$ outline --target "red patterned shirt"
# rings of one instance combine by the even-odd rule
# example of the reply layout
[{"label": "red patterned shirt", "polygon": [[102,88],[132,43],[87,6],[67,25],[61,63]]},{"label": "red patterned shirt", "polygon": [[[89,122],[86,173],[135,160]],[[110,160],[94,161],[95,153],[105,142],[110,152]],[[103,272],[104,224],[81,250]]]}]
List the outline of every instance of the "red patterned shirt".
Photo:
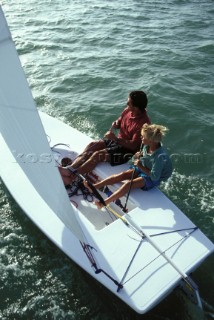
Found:
[{"label": "red patterned shirt", "polygon": [[141,143],[141,131],[143,124],[147,123],[150,124],[151,122],[145,109],[140,115],[134,116],[133,115],[131,110],[127,108],[126,107],[117,121],[119,128],[120,126],[120,131],[117,137],[125,140],[129,140],[131,145],[132,145],[132,150],[136,152],[137,151],[139,150]]}]

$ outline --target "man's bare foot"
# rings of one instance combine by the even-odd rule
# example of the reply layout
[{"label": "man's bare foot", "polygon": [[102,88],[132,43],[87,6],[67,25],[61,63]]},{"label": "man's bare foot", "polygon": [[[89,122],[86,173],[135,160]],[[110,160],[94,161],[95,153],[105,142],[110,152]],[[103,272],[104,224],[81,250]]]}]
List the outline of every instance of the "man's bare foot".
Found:
[{"label": "man's bare foot", "polygon": [[94,201],[94,202],[98,209],[102,209],[103,208],[103,204],[102,203],[98,201]]},{"label": "man's bare foot", "polygon": [[72,160],[70,158],[66,157],[62,158],[61,162],[61,166],[64,167],[65,167],[72,164]]},{"label": "man's bare foot", "polygon": [[59,166],[58,168],[63,180],[64,184],[66,185],[70,185],[77,177],[76,175],[71,172],[65,167]]},{"label": "man's bare foot", "polygon": [[94,193],[93,192],[89,186],[88,182],[86,181],[88,180],[84,180],[83,182],[84,186],[88,189],[90,193]]}]

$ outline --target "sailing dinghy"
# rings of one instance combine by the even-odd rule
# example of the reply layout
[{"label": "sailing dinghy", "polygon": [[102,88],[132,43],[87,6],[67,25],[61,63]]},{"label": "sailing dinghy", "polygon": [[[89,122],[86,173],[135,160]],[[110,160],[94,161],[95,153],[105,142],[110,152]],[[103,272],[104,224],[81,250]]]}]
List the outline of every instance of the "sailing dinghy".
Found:
[{"label": "sailing dinghy", "polygon": [[[92,139],[73,128],[43,113],[38,112],[20,62],[3,12],[0,7],[0,122],[1,134],[0,138],[1,162],[0,168],[1,178],[16,201],[27,215],[45,234],[52,241],[70,258],[103,285],[137,312],[142,314],[147,312],[161,301],[176,287],[182,282],[200,307],[200,299],[197,288],[189,275],[214,251],[214,245],[163,193],[156,189],[146,192],[139,190],[131,192],[128,205],[128,212],[124,213],[120,208],[126,200],[122,198],[119,204],[114,203],[106,209],[98,210],[91,200],[91,194],[85,197],[78,196],[76,190],[66,190],[57,168],[57,163],[64,157],[75,158]],[[127,168],[127,164],[113,168],[106,164],[97,166],[96,171],[92,173],[92,179],[101,179]],[[101,195],[105,197],[105,189]],[[71,150],[66,145],[73,146]]]}]

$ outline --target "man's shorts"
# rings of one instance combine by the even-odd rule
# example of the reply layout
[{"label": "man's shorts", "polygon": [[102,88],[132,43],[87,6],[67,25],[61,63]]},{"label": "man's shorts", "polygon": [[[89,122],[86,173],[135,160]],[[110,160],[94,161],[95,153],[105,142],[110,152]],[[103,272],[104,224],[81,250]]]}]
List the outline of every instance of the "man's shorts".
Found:
[{"label": "man's shorts", "polygon": [[111,166],[114,166],[122,164],[127,162],[133,156],[133,152],[132,152],[129,150],[120,145],[115,141],[107,139],[104,139],[104,141],[106,145],[106,149],[110,157],[110,162]]},{"label": "man's shorts", "polygon": [[155,181],[153,180],[141,170],[137,167],[133,165],[129,167],[135,169],[135,171],[138,175],[138,177],[142,177],[144,180],[145,184],[141,189],[145,191],[147,191],[153,188],[158,186],[160,183],[159,179],[158,181]]}]

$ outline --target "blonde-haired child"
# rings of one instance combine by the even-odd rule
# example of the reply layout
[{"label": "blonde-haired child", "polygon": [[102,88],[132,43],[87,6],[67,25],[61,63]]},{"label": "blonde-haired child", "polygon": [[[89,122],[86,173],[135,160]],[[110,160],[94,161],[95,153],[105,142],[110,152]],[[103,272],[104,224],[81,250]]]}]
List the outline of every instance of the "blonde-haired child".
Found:
[{"label": "blonde-haired child", "polygon": [[[125,181],[120,188],[107,198],[105,200],[106,205],[113,201],[114,201],[123,196],[128,192],[130,188],[140,188],[143,190],[148,190],[154,187],[159,185],[161,181],[165,181],[171,176],[172,172],[172,163],[170,158],[167,152],[163,147],[161,143],[162,140],[168,130],[167,128],[161,125],[155,124],[144,124],[141,131],[141,135],[142,145],[141,150],[134,155],[131,161],[131,165],[129,170],[111,176],[93,185],[98,189],[102,187],[107,185],[111,185],[120,182]],[[102,208],[104,206],[98,201],[94,201],[98,208]],[[134,179],[131,181],[132,177]]]}]

